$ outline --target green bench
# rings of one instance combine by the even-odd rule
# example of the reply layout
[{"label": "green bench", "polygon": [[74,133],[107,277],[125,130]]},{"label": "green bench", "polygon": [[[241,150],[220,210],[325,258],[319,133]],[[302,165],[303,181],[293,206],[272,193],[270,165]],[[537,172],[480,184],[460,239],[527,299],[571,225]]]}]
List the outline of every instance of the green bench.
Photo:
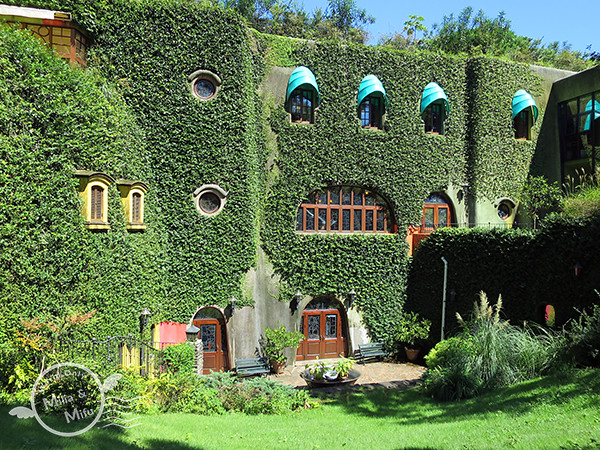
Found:
[{"label": "green bench", "polygon": [[236,360],[235,365],[235,369],[237,374],[241,376],[249,376],[270,373],[271,369],[269,363],[266,358],[262,357],[257,358],[243,359]]},{"label": "green bench", "polygon": [[361,344],[358,351],[362,364],[365,365],[365,360],[368,359],[388,356],[388,352],[385,351],[382,343],[376,343]]}]

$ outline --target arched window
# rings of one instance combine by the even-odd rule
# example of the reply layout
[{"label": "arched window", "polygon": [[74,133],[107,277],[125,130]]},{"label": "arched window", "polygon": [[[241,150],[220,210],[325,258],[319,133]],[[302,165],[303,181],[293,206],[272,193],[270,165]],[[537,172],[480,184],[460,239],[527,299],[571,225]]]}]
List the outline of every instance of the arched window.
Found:
[{"label": "arched window", "polygon": [[346,233],[360,232],[365,233],[390,233],[392,228],[392,221],[386,201],[381,197],[369,190],[361,188],[334,186],[311,193],[298,209],[296,230],[303,232]]},{"label": "arched window", "polygon": [[94,172],[78,170],[74,173],[79,179],[79,194],[83,201],[82,212],[85,219],[85,227],[90,230],[100,231],[109,229],[110,225],[108,222],[108,191],[110,184],[114,182],[113,178],[106,174],[101,172]]},{"label": "arched window", "polygon": [[431,82],[425,88],[422,95],[420,111],[425,125],[425,132],[429,134],[444,134],[444,122],[449,112],[449,105],[447,97],[444,91],[438,84]]},{"label": "arched window", "polygon": [[535,101],[531,95],[524,90],[517,91],[513,97],[512,106],[512,112],[513,126],[516,139],[531,140],[531,130],[535,121],[538,116],[538,109]]},{"label": "arched window", "polygon": [[421,232],[429,233],[439,228],[451,226],[452,220],[449,201],[447,200],[445,196],[439,193],[433,193],[425,201],[423,211],[423,215],[421,228]]},{"label": "arched window", "polygon": [[357,99],[358,109],[362,127],[367,128],[372,128],[381,129],[383,124],[382,118],[385,112],[387,102],[387,98],[385,90],[379,79],[374,75],[366,75],[360,83]]},{"label": "arched window", "polygon": [[286,95],[286,109],[291,115],[291,121],[295,123],[314,123],[314,111],[319,103],[319,92],[317,83],[314,75],[307,67],[301,66],[293,71],[289,78]]},{"label": "arched window", "polygon": [[126,222],[126,228],[130,231],[142,231],[146,229],[146,225],[144,222],[144,213],[145,195],[148,189],[147,185],[140,181],[135,181],[120,179],[116,182],[119,190],[123,207],[125,212]]}]

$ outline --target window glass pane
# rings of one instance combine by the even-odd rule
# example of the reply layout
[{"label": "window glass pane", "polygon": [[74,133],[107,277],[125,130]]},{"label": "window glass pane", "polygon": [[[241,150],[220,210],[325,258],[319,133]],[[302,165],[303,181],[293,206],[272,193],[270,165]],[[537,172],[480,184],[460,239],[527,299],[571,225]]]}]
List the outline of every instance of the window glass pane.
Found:
[{"label": "window glass pane", "polygon": [[342,205],[350,205],[351,203],[351,192],[352,192],[351,188],[343,188],[342,193]]},{"label": "window glass pane", "polygon": [[212,213],[216,212],[219,208],[221,204],[221,200],[217,195],[212,192],[207,192],[202,194],[199,201],[199,205],[202,210],[207,213]]},{"label": "window glass pane", "polygon": [[367,99],[361,103],[360,108],[360,114],[361,126],[366,127],[370,125],[370,114],[371,116],[370,109],[370,101]]},{"label": "window glass pane", "polygon": [[324,192],[318,192],[317,195],[317,203],[320,204],[327,204],[327,193],[326,191]]},{"label": "window glass pane", "polygon": [[307,208],[306,211],[306,231],[314,231],[315,229],[315,209],[313,208]]},{"label": "window glass pane", "polygon": [[362,226],[362,210],[355,210],[354,213],[354,219],[353,230],[356,231],[360,231],[363,229]]},{"label": "window glass pane", "polygon": [[312,120],[312,92],[308,91],[303,91],[303,97],[304,95],[303,101],[302,116],[302,120],[305,121],[311,122]]},{"label": "window glass pane", "polygon": [[385,218],[385,213],[383,209],[378,209],[377,212],[377,231],[385,231],[385,226],[384,222]]},{"label": "window glass pane", "polygon": [[353,199],[353,205],[358,206],[362,206],[363,204],[363,193],[362,191],[358,189],[354,189],[353,194],[354,192]]},{"label": "window glass pane", "polygon": [[373,193],[369,191],[365,191],[365,205],[368,206],[374,206],[375,204],[375,197]]},{"label": "window glass pane", "polygon": [[203,345],[203,351],[211,351],[213,352],[217,350],[216,347],[217,340],[216,339],[216,324],[202,324],[200,327],[200,337],[202,341]]},{"label": "window glass pane", "polygon": [[366,224],[365,226],[366,231],[373,231],[374,219],[374,211],[372,210],[369,210],[365,211],[365,220]]},{"label": "window glass pane", "polygon": [[337,189],[334,189],[330,190],[330,204],[339,205],[340,203],[340,190],[336,188]]},{"label": "window glass pane", "polygon": [[424,208],[424,224],[425,228],[430,229],[434,228],[434,209],[435,208],[432,207],[428,208]]},{"label": "window glass pane", "polygon": [[350,210],[346,209],[345,208],[342,212],[342,230],[345,231],[350,231]]},{"label": "window glass pane", "polygon": [[327,210],[325,209],[319,209],[318,225],[318,229],[321,231],[326,231],[327,229]]},{"label": "window glass pane", "polygon": [[334,231],[338,231],[339,229],[339,210],[337,209],[334,209],[330,210],[330,230]]},{"label": "window glass pane", "polygon": [[291,111],[292,121],[296,122],[301,120],[302,118],[302,99],[300,94],[296,94],[291,97]]},{"label": "window glass pane", "polygon": [[326,326],[325,337],[328,338],[336,338],[337,336],[337,315],[333,314],[327,314],[326,317]]},{"label": "window glass pane", "polygon": [[320,315],[308,315],[308,321],[307,339],[320,339]]},{"label": "window glass pane", "polygon": [[441,227],[445,227],[449,225],[449,213],[448,209],[444,208],[439,208],[438,211],[438,226]]},{"label": "window glass pane", "polygon": [[302,231],[303,229],[303,214],[304,210],[301,206],[298,211],[296,227],[297,232],[298,231]]}]

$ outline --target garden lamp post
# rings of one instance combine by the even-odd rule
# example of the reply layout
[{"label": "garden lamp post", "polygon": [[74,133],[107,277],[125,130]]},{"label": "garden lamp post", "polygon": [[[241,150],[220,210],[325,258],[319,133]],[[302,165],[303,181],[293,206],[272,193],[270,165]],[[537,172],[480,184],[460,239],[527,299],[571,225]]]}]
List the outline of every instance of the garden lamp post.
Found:
[{"label": "garden lamp post", "polygon": [[349,307],[352,307],[354,302],[356,298],[356,293],[354,289],[351,289],[349,293],[348,292]]},{"label": "garden lamp post", "polygon": [[193,343],[197,338],[200,331],[198,327],[193,324],[191,324],[186,330],[186,341],[189,342]]},{"label": "garden lamp post", "polygon": [[139,318],[140,322],[140,335],[144,334],[143,333],[144,328],[148,325],[149,315],[150,317],[150,311],[145,307],[140,314]]},{"label": "garden lamp post", "polygon": [[235,311],[237,300],[233,295],[230,300],[231,312],[231,316],[233,316]]}]

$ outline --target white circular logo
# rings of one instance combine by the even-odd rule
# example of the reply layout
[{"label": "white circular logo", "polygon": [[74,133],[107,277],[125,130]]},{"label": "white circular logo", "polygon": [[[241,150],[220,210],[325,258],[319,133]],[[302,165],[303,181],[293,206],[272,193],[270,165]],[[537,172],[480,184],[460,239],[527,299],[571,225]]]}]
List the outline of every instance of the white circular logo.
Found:
[{"label": "white circular logo", "polygon": [[103,412],[105,399],[104,394],[105,388],[100,381],[97,375],[83,365],[68,362],[53,365],[42,372],[35,381],[31,394],[31,407],[36,419],[42,427],[53,434],[65,437],[71,437],[84,433],[96,425]]}]

